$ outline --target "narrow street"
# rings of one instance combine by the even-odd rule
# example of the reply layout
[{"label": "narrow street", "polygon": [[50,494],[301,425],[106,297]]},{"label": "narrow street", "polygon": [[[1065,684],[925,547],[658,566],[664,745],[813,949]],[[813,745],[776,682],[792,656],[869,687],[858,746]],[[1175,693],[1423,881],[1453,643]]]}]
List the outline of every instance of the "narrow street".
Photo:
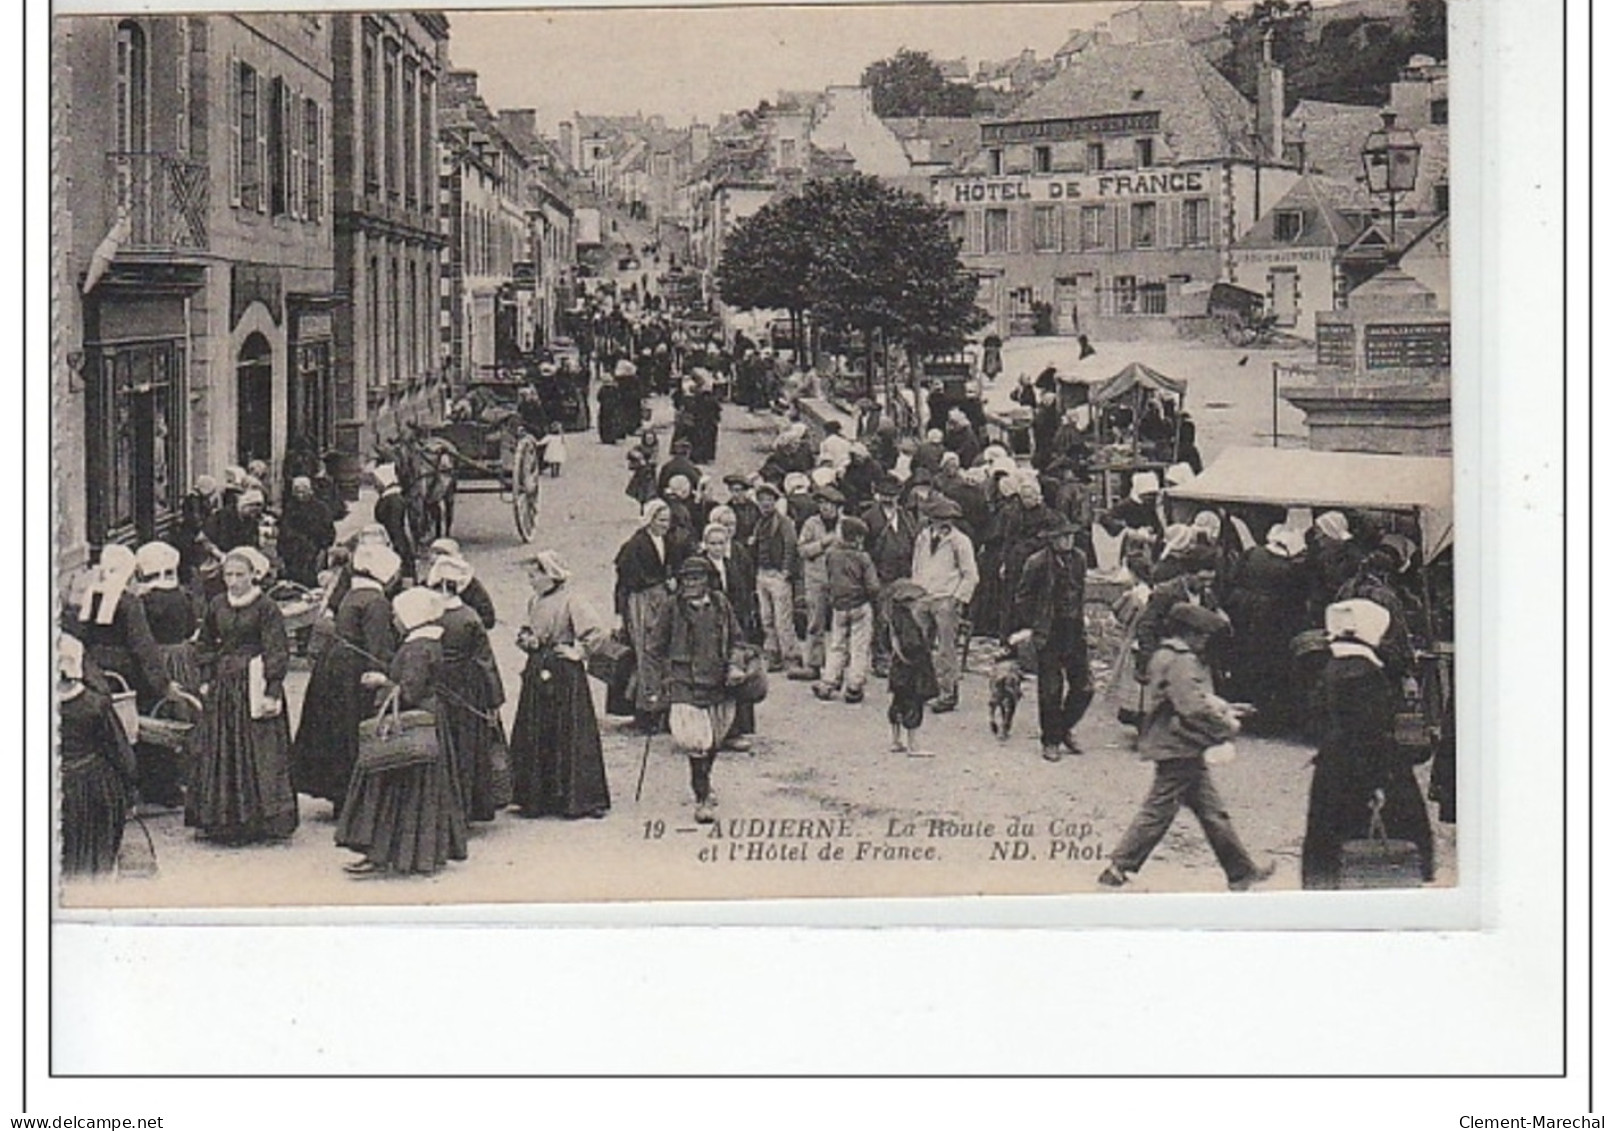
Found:
[{"label": "narrow street", "polygon": [[[302,796],[300,829],[288,843],[231,849],[198,842],[177,813],[148,818],[161,866],[156,878],[69,882],[62,897],[66,906],[181,906],[571,901],[628,898],[720,898],[766,891],[774,896],[1080,892],[1099,890],[1095,878],[1149,785],[1151,768],[1133,758],[1128,731],[1115,722],[1116,697],[1097,699],[1079,733],[1087,756],[1046,764],[1038,754],[1034,683],[1029,678],[1012,739],[1001,744],[988,733],[983,656],[975,651],[954,714],[926,717],[922,735],[934,759],[889,754],[883,682],[858,706],[815,700],[807,685],[773,677],[769,699],[759,707],[755,751],[721,756],[714,773],[723,839],[693,824],[686,765],[662,735],[652,741],[641,801],[633,799],[645,743],[627,721],[602,716],[601,727],[614,809],[601,821],[524,820],[508,810],[490,825],[474,825],[468,859],[432,877],[351,880],[340,868],[351,856],[334,844],[330,805]],[[482,483],[462,486],[454,533],[493,597],[501,620],[491,635],[507,688],[506,725],[513,719],[523,658],[513,642],[528,596],[521,561],[537,548],[559,549],[583,594],[609,616],[615,550],[634,528],[634,506],[624,494],[626,446],[602,447],[593,432],[571,434],[565,475],[545,482],[540,536],[530,548],[516,538],[510,504]],[[1297,889],[1311,749],[1283,742],[1241,739],[1237,762],[1217,770],[1218,783],[1249,848],[1279,863],[1269,890]],[[1224,878],[1193,819],[1185,812],[1129,891],[1221,891]],[[756,468],[776,422],[727,404],[715,475]],[[308,693],[308,661],[298,659],[287,685],[295,717]],[[1452,826],[1437,825],[1441,884],[1453,882]],[[1259,412],[1222,426],[1227,442],[1251,443]],[[1202,381],[1198,399],[1219,400],[1220,377]],[[346,529],[368,520],[370,497],[355,505]],[[655,419],[666,436],[672,410],[659,399]],[[768,821],[830,821],[801,830]],[[1096,684],[1102,694],[1109,678],[1096,655]]]}]

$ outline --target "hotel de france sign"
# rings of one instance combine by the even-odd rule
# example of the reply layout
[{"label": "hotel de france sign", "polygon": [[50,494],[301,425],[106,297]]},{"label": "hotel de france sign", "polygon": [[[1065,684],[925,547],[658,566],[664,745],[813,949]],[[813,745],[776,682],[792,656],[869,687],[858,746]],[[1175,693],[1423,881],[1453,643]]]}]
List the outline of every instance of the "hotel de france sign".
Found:
[{"label": "hotel de france sign", "polygon": [[960,179],[938,179],[933,186],[933,198],[936,203],[949,206],[978,203],[1049,202],[1153,196],[1204,194],[1209,191],[1206,170],[1163,169],[1106,173],[1071,177],[1032,174]]}]

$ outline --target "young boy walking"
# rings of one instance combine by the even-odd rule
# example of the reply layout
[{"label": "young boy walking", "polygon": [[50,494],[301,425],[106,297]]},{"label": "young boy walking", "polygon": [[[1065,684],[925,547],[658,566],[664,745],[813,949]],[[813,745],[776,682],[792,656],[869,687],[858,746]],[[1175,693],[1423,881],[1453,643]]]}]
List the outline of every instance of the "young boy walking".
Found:
[{"label": "young boy walking", "polygon": [[929,645],[916,613],[916,605],[926,597],[925,590],[913,582],[902,579],[891,586],[888,593],[892,652],[888,680],[891,702],[887,713],[892,732],[892,752],[917,757],[929,756],[918,745],[918,730],[922,722],[925,704],[938,693],[938,685]]},{"label": "young boy walking", "polygon": [[849,705],[862,702],[870,664],[874,617],[874,603],[880,592],[880,582],[874,562],[864,547],[868,529],[859,519],[848,517],[840,521],[839,541],[826,551],[827,586],[831,611],[831,630],[825,665],[819,681],[814,684],[814,693],[820,700],[829,700],[841,689],[844,676],[843,698]]}]

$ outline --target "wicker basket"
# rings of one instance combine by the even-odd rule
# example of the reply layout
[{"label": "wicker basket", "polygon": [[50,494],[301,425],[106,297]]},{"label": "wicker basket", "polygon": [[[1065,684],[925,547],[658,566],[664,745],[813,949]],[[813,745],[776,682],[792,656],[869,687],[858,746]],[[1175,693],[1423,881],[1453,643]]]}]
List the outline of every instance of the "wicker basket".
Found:
[{"label": "wicker basket", "polygon": [[172,700],[163,700],[154,707],[151,715],[137,716],[138,741],[181,752],[186,751],[190,734],[196,725],[192,722],[179,719],[162,718],[158,713],[174,705]]},{"label": "wicker basket", "polygon": [[111,698],[114,711],[130,743],[136,741],[139,733],[139,719],[136,692],[131,689],[127,681],[119,673],[107,670],[104,674],[110,687],[114,688],[111,692]]}]

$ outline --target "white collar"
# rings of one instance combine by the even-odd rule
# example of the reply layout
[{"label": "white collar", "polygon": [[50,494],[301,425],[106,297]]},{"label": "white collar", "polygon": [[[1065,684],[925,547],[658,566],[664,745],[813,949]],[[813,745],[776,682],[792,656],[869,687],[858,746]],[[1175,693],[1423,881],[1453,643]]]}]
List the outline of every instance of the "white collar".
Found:
[{"label": "white collar", "polygon": [[75,681],[70,689],[58,691],[58,698],[60,702],[67,702],[77,698],[85,691],[86,685],[81,681]]},{"label": "white collar", "polygon": [[1383,668],[1385,664],[1373,648],[1359,641],[1348,639],[1343,639],[1330,642],[1331,655],[1338,658],[1359,657],[1369,660],[1375,667]]},{"label": "white collar", "polygon": [[446,611],[463,607],[463,599],[457,594],[444,594],[443,605]]},{"label": "white collar", "polygon": [[255,585],[239,598],[227,591],[224,595],[229,605],[235,608],[244,608],[249,606],[262,596],[262,591]]},{"label": "white collar", "polygon": [[402,489],[400,485],[396,484],[391,484],[382,490],[378,496],[378,498],[393,494],[401,494]]},{"label": "white collar", "polygon": [[350,590],[370,589],[379,592],[385,592],[384,587],[382,583],[364,574],[354,574],[351,579]]},{"label": "white collar", "polygon": [[405,642],[417,640],[440,640],[445,632],[441,624],[428,624],[410,630],[405,638]]}]

